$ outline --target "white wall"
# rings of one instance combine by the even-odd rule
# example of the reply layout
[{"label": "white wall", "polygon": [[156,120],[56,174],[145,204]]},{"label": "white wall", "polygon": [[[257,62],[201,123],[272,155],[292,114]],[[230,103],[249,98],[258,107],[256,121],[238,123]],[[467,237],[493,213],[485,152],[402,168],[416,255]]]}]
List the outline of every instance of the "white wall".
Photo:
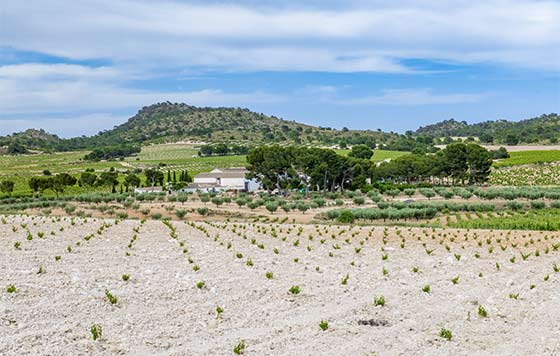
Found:
[{"label": "white wall", "polygon": [[206,178],[207,177],[201,178],[196,178],[195,176],[194,181],[194,183],[216,183],[216,178],[210,178],[212,177]]}]

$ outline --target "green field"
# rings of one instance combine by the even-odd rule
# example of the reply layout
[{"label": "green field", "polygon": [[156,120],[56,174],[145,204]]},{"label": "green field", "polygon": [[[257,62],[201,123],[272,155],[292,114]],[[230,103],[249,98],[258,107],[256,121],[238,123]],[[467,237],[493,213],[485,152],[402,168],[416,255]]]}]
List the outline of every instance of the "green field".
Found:
[{"label": "green field", "polygon": [[[156,145],[143,147],[138,156],[128,158],[123,161],[95,162],[81,160],[88,151],[79,151],[44,154],[9,156],[0,156],[0,180],[9,179],[15,181],[14,194],[31,193],[27,183],[29,178],[33,176],[39,176],[43,174],[43,170],[47,169],[53,174],[65,172],[77,176],[88,168],[92,168],[98,173],[113,167],[117,170],[122,172],[136,168],[144,169],[156,167],[161,163],[167,165],[161,169],[165,172],[166,170],[175,171],[186,170],[192,175],[211,170],[216,167],[237,167],[245,165],[245,156],[198,157],[198,149],[190,145],[173,144],[175,145]],[[67,194],[77,194],[89,192],[83,188],[74,186],[68,188]],[[106,188],[95,188],[95,192],[108,190]]]},{"label": "green field", "polygon": [[[394,159],[408,154],[411,152],[396,151],[384,150],[376,149],[372,158],[373,162],[379,162],[383,161],[387,159]],[[336,150],[339,154],[346,155],[351,151],[349,150]]]},{"label": "green field", "polygon": [[477,219],[462,220],[450,223],[449,227],[476,229],[495,229],[518,230],[533,230],[556,231],[560,230],[560,209],[544,209],[542,210],[532,210],[525,212],[520,212],[502,216],[494,217],[485,217]]},{"label": "green field", "polygon": [[560,150],[539,150],[537,151],[526,151],[510,152],[510,158],[500,160],[494,163],[494,167],[506,167],[510,166],[531,164],[544,163],[548,163],[553,162],[560,161]]}]

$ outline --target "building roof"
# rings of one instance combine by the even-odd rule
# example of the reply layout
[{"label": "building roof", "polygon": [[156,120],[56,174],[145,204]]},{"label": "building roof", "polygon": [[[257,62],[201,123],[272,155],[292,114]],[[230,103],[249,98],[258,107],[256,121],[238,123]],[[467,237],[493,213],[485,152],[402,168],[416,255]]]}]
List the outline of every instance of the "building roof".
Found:
[{"label": "building roof", "polygon": [[245,178],[245,175],[248,171],[244,168],[229,168],[227,169],[214,169],[213,171],[209,172],[200,173],[195,176],[195,178]]}]

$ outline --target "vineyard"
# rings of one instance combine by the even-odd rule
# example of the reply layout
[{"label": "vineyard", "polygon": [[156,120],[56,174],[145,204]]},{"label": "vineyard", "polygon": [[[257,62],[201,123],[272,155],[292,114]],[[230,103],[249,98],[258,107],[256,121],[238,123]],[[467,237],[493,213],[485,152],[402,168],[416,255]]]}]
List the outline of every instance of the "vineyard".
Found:
[{"label": "vineyard", "polygon": [[560,161],[560,150],[529,150],[527,151],[517,151],[509,152],[510,157],[509,158],[497,161],[494,165],[496,167],[506,167],[519,165],[523,165],[545,163],[550,163]]},{"label": "vineyard", "polygon": [[560,185],[560,164],[556,163],[553,164],[545,164],[507,167],[493,170],[490,176],[489,183],[494,185],[517,186],[525,186],[529,185],[538,186]]},{"label": "vineyard", "polygon": [[466,355],[483,347],[487,354],[553,354],[556,348],[558,271],[560,241],[558,233],[417,228],[308,225],[265,223],[155,221],[9,216],[0,218],[0,278],[3,312],[0,327],[0,354],[5,355],[38,354],[92,354],[101,355],[124,354],[260,355],[271,354],[307,355],[310,349],[316,354],[395,354]]}]

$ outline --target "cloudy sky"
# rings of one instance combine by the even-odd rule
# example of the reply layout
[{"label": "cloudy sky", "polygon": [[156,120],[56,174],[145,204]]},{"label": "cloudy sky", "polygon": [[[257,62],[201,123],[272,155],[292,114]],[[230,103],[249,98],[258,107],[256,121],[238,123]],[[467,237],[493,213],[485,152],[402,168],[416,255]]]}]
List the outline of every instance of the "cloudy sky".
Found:
[{"label": "cloudy sky", "polygon": [[455,1],[399,0],[388,1],[342,0],[273,1],[269,0],[206,1],[90,0],[4,0],[0,9],[0,135],[32,127],[43,128],[62,136],[92,134],[123,122],[143,106],[162,101],[182,102],[199,106],[236,106],[307,123],[325,126],[402,131],[449,118],[473,122],[502,118],[516,120],[560,111],[560,2],[540,0],[459,0]]}]

